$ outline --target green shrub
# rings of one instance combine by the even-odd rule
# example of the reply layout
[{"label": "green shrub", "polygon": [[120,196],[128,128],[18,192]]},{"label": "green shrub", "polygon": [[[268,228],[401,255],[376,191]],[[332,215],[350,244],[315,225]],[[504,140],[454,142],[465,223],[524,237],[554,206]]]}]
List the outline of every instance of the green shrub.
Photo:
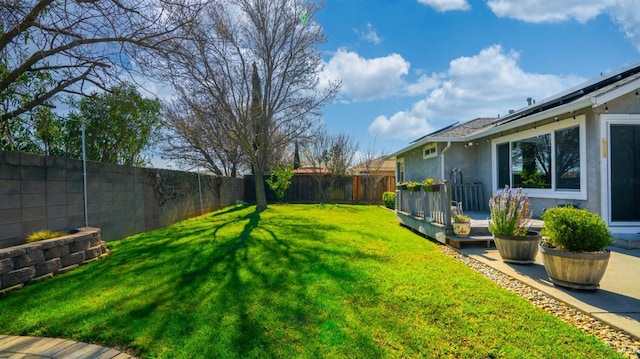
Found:
[{"label": "green shrub", "polygon": [[30,243],[42,240],[60,237],[67,235],[67,232],[48,230],[41,230],[33,233],[29,235],[26,239],[27,243]]},{"label": "green shrub", "polygon": [[271,170],[271,176],[265,181],[269,186],[275,193],[279,201],[282,201],[285,195],[287,190],[291,184],[291,179],[294,174],[294,170],[293,165],[276,164]]},{"label": "green shrub", "polygon": [[396,195],[395,192],[384,192],[382,197],[384,204],[387,208],[394,209],[395,209],[395,199]]},{"label": "green shrub", "polygon": [[542,216],[544,223],[541,233],[545,237],[545,242],[556,248],[569,251],[601,251],[608,245],[612,243],[610,232],[605,222],[601,217],[586,210],[569,207],[555,207],[547,210]]}]

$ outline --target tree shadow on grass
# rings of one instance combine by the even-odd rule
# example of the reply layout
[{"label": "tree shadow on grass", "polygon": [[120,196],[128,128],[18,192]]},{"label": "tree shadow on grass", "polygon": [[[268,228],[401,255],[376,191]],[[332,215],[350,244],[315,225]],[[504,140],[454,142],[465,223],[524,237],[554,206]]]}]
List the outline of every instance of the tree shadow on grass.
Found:
[{"label": "tree shadow on grass", "polygon": [[141,234],[113,244],[111,256],[54,279],[27,287],[0,300],[0,322],[9,324],[5,333],[54,336],[131,348],[139,355],[182,357],[242,357],[317,356],[330,349],[347,353],[354,345],[364,357],[378,357],[382,355],[372,338],[356,330],[358,319],[343,317],[360,314],[348,308],[355,293],[374,302],[379,294],[374,287],[366,285],[369,275],[352,264],[356,261],[380,261],[380,257],[362,252],[355,248],[328,242],[325,238],[342,228],[330,224],[313,222],[306,218],[291,217],[274,224],[262,219],[263,212],[240,207],[223,215],[216,214],[162,229]]}]

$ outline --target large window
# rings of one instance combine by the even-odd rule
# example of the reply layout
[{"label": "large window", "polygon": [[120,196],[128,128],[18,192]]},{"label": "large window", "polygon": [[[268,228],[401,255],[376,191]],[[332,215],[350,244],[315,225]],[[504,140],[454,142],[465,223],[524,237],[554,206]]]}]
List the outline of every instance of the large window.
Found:
[{"label": "large window", "polygon": [[586,196],[584,166],[585,149],[581,136],[584,126],[584,116],[579,120],[567,120],[540,128],[494,140],[495,147],[494,156],[496,189],[502,188],[506,185],[531,189],[527,192],[533,196],[559,198],[580,198]]}]

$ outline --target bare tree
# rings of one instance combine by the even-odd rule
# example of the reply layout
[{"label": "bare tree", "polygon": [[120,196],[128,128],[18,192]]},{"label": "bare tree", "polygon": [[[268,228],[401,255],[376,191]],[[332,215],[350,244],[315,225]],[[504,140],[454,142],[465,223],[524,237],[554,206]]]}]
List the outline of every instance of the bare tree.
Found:
[{"label": "bare tree", "polygon": [[375,139],[373,144],[369,145],[366,151],[362,153],[360,158],[361,162],[357,167],[358,169],[358,175],[363,178],[364,186],[367,190],[367,196],[372,204],[374,201],[374,195],[376,189],[384,177],[378,173],[383,166],[387,156],[383,153],[385,152],[376,150]]},{"label": "bare tree", "polygon": [[175,161],[180,165],[192,168],[197,167],[204,168],[220,176],[236,177],[247,161],[237,142],[232,140],[218,121],[213,117],[204,112],[197,110],[205,105],[192,103],[184,93],[171,103],[166,105],[166,124],[171,128],[171,132],[167,134],[162,147],[163,153],[163,158]]},{"label": "bare tree", "polygon": [[352,166],[355,156],[359,149],[359,145],[354,138],[347,134],[343,133],[339,133],[335,135],[328,135],[324,129],[314,137],[314,140],[306,144],[303,148],[303,154],[305,159],[311,166],[312,173],[321,193],[323,202],[327,202],[331,199],[330,195],[333,191],[338,177],[347,174],[347,170]]},{"label": "bare tree", "polygon": [[302,146],[302,155],[304,162],[308,165],[314,179],[318,187],[322,202],[328,202],[325,186],[329,171],[328,169],[330,158],[331,138],[330,137],[323,128],[314,135],[313,141],[310,141]]},{"label": "bare tree", "polygon": [[347,170],[353,166],[355,156],[359,149],[359,145],[353,137],[345,133],[339,133],[330,137],[329,146],[329,155],[328,168],[333,176],[338,176],[347,174]]},{"label": "bare tree", "polygon": [[[170,4],[163,1],[143,0],[73,0],[65,1],[43,0],[14,0],[0,2],[0,126],[10,141],[9,120],[29,112],[40,106],[52,106],[53,97],[62,93],[78,95],[89,95],[99,89],[106,91],[120,83],[122,73],[132,69],[133,58],[142,59],[146,50],[157,50],[182,24],[178,18],[166,16],[166,6],[176,7],[176,3]],[[191,13],[193,1],[191,6],[180,6],[184,13]]]},{"label": "bare tree", "polygon": [[316,125],[322,106],[335,97],[339,84],[335,83],[320,90],[319,78],[322,62],[317,46],[325,40],[322,30],[313,20],[319,8],[314,3],[304,0],[222,0],[203,9],[182,30],[182,40],[170,43],[173,47],[157,68],[165,71],[160,74],[169,77],[197,104],[205,104],[197,110],[216,120],[228,137],[239,145],[254,170],[257,205],[259,210],[267,207],[263,177],[273,153],[293,143],[297,139],[305,140]]}]

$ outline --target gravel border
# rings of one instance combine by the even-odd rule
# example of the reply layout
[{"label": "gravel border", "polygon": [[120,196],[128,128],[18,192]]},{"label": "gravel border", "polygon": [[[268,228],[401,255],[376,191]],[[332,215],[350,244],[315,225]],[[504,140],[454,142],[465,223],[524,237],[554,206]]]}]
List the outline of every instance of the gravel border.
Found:
[{"label": "gravel border", "polygon": [[458,260],[502,287],[517,294],[526,299],[535,306],[539,307],[566,322],[577,327],[586,333],[595,336],[627,358],[633,359],[640,358],[640,340],[621,330],[613,328],[589,315],[534,288],[506,274],[463,254],[448,246],[442,245],[442,252]]}]

